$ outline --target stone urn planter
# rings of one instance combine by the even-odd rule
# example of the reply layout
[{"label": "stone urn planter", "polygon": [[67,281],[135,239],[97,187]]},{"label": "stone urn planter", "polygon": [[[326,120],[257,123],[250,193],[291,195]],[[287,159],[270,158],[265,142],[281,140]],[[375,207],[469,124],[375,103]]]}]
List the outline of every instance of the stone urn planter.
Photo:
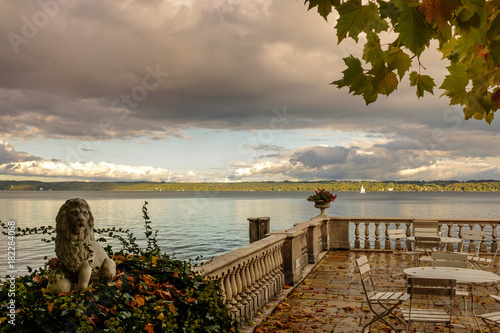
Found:
[{"label": "stone urn planter", "polygon": [[324,218],[328,217],[325,212],[325,209],[329,208],[331,206],[331,202],[333,202],[337,197],[337,195],[334,195],[324,189],[319,190],[315,191],[315,194],[308,197],[307,200],[308,201],[314,202],[316,208],[320,209],[321,213],[317,216],[313,217],[312,219],[320,217]]},{"label": "stone urn planter", "polygon": [[325,213],[325,209],[330,208],[332,203],[321,200],[322,201],[316,201],[314,205],[314,207],[320,209],[320,214],[314,218],[321,217],[327,217],[327,214]]}]

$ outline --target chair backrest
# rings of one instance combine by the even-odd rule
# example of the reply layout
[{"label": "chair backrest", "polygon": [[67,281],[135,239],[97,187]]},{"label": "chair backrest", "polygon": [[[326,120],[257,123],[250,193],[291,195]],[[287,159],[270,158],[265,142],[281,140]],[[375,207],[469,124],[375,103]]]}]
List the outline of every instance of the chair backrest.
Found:
[{"label": "chair backrest", "polygon": [[463,242],[462,241],[461,251],[463,251],[465,247],[465,241],[469,241],[469,252],[470,250],[470,245],[473,244],[475,245],[475,251],[471,251],[479,254],[480,247],[480,243],[483,238],[483,233],[481,230],[477,229],[473,229],[471,230],[463,230],[462,236]]},{"label": "chair backrest", "polygon": [[371,270],[367,257],[363,255],[356,260],[357,269],[360,276],[364,292],[368,302],[370,302],[370,296],[372,293],[376,292],[376,288],[372,277]]},{"label": "chair backrest", "polygon": [[404,239],[406,238],[406,234],[404,229],[392,229],[387,231],[389,239]]},{"label": "chair backrest", "polygon": [[413,235],[417,237],[417,234],[425,234],[430,236],[433,235],[439,235],[440,229],[439,222],[434,220],[413,220]]},{"label": "chair backrest", "polygon": [[468,254],[464,253],[452,252],[434,252],[430,254],[432,259],[430,262],[432,267],[449,267],[464,268],[468,268]]},{"label": "chair backrest", "polygon": [[410,295],[410,299],[412,299],[414,295],[432,296],[436,296],[449,297],[452,301],[455,297],[456,291],[456,279],[447,279],[425,278],[408,278],[407,283],[407,291]]},{"label": "chair backrest", "polygon": [[415,237],[415,249],[418,250],[422,251],[431,252],[435,250],[440,250],[441,247],[440,238],[439,236],[424,236],[417,234]]}]

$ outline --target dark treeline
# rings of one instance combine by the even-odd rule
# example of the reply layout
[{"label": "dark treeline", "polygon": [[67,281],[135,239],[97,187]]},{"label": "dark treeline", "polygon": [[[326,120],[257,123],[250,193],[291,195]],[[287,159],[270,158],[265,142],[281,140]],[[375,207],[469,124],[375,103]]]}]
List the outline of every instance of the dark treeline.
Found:
[{"label": "dark treeline", "polygon": [[317,189],[326,189],[330,191],[359,191],[362,184],[367,191],[470,191],[493,192],[500,190],[500,181],[488,180],[459,182],[455,181],[388,181],[381,182],[359,181],[332,181],[310,182],[248,182],[226,183],[176,183],[154,182],[53,182],[27,181],[0,181],[0,190],[49,190],[60,191],[64,190],[87,191],[209,191],[313,191]]}]

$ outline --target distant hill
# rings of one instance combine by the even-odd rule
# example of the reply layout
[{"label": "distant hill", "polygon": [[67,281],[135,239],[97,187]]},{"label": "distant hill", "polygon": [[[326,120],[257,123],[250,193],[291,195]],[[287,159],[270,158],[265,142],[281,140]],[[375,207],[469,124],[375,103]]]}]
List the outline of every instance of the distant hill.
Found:
[{"label": "distant hill", "polygon": [[65,191],[71,190],[76,191],[311,191],[324,188],[330,191],[359,191],[362,184],[367,191],[464,191],[495,192],[500,190],[500,181],[492,180],[473,180],[464,182],[454,181],[441,181],[437,180],[428,182],[422,181],[387,181],[381,182],[359,181],[332,181],[310,182],[249,182],[227,183],[192,183],[138,182],[53,182],[27,181],[0,181],[0,190],[20,190],[35,191],[42,190]]}]

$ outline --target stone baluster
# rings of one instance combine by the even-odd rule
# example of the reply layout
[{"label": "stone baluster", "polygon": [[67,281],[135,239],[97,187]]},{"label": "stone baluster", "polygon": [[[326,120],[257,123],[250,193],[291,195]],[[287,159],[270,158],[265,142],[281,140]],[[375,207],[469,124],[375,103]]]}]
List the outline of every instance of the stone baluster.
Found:
[{"label": "stone baluster", "polygon": [[261,304],[266,304],[268,300],[267,290],[266,289],[264,275],[265,274],[263,264],[263,254],[261,254],[258,258],[256,264],[257,269],[259,273],[258,276],[259,278],[257,282],[258,282],[258,289],[261,295]]},{"label": "stone baluster", "polygon": [[491,252],[493,253],[497,251],[499,245],[497,239],[497,224],[492,224],[492,239]]},{"label": "stone baluster", "polygon": [[389,234],[388,232],[390,224],[389,222],[385,222],[385,243],[384,248],[387,249],[391,249],[392,247],[391,240],[389,238]]},{"label": "stone baluster", "polygon": [[[480,246],[480,244],[476,244],[476,241],[474,240],[470,240],[469,245],[469,252],[474,252],[476,251],[476,247],[479,246]],[[469,229],[472,230],[474,226],[473,224],[469,224]]]},{"label": "stone baluster", "polygon": [[[411,236],[412,236],[412,231],[411,226],[412,228],[412,222],[406,222],[406,236],[407,238]],[[406,240],[406,247],[408,250],[412,250],[413,249],[412,245],[410,241]]]},{"label": "stone baluster", "polygon": [[239,294],[241,298],[240,304],[242,305],[242,309],[241,316],[247,319],[250,317],[249,312],[249,303],[247,298],[248,296],[247,291],[248,284],[247,286],[246,269],[246,264],[242,262],[240,269],[240,277],[239,277],[241,284],[241,291]]},{"label": "stone baluster", "polygon": [[237,290],[237,294],[235,295],[235,299],[237,302],[236,306],[238,310],[238,316],[241,317],[244,315],[245,308],[245,304],[246,300],[242,297],[243,288],[242,277],[243,270],[241,265],[240,265],[236,268],[235,273],[235,281]]},{"label": "stone baluster", "polygon": [[[451,222],[447,224],[448,228],[447,236],[449,237],[453,237],[453,232],[452,228],[453,226],[453,222],[452,224]],[[454,250],[454,243],[448,243],[447,245],[447,249],[445,250],[453,252]]]},{"label": "stone baluster", "polygon": [[283,290],[284,282],[283,263],[283,259],[282,250],[283,246],[282,244],[278,246],[276,252],[275,252],[277,264],[277,270],[279,278],[279,282],[278,283],[279,287],[279,291]]},{"label": "stone baluster", "polygon": [[230,299],[232,318],[237,318],[239,314],[238,302],[235,298],[237,294],[238,290],[236,282],[235,273],[236,275],[236,269],[234,266],[231,270],[229,278],[230,279],[231,291],[231,299]]},{"label": "stone baluster", "polygon": [[247,317],[250,321],[253,318],[254,314],[253,310],[254,306],[253,301],[254,301],[251,294],[251,285],[252,283],[250,273],[250,261],[252,260],[248,260],[248,261],[244,263],[244,268],[243,266],[244,274],[244,291],[243,291],[245,296],[244,299],[246,300],[247,306]]},{"label": "stone baluster", "polygon": [[[464,225],[462,224],[458,224],[458,237],[462,239],[463,241],[463,229]],[[463,242],[462,243],[463,245]]]},{"label": "stone baluster", "polygon": [[360,235],[359,224],[361,223],[356,221],[355,224],[355,235],[354,248],[356,249],[360,249]]},{"label": "stone baluster", "polygon": [[233,298],[233,289],[231,281],[232,272],[232,268],[229,268],[226,273],[226,274],[224,278],[224,283],[226,294],[226,304],[230,313],[233,315],[237,312],[237,308],[235,306],[235,302]]},{"label": "stone baluster", "polygon": [[275,249],[274,253],[275,267],[275,271],[277,279],[277,290],[278,294],[282,290],[283,286],[283,275],[282,271],[281,262],[282,257],[281,250],[282,246],[278,245]]},{"label": "stone baluster", "polygon": [[375,249],[380,249],[380,232],[379,228],[380,222],[375,222],[375,244],[374,242]]},{"label": "stone baluster", "polygon": [[278,275],[276,269],[276,262],[275,257],[276,247],[275,247],[270,250],[269,256],[270,268],[270,276],[271,284],[273,291],[273,295],[278,292]]},{"label": "stone baluster", "polygon": [[483,224],[480,224],[481,231],[483,235],[480,245],[480,252],[487,252],[487,246],[486,242],[485,227],[487,225]]},{"label": "stone baluster", "polygon": [[272,248],[269,253],[269,260],[268,258],[270,271],[269,273],[271,285],[271,287],[273,291],[273,296],[277,293],[278,289],[277,282],[277,275],[275,270],[276,266],[275,259],[274,261],[274,256],[275,248]]},{"label": "stone baluster", "polygon": [[262,262],[263,263],[264,277],[264,283],[267,294],[267,298],[266,302],[267,302],[271,299],[273,294],[272,283],[270,275],[269,250],[268,252],[267,250],[264,254]]},{"label": "stone baluster", "polygon": [[255,314],[260,305],[259,301],[260,297],[260,295],[257,286],[257,274],[255,268],[255,263],[256,259],[254,256],[249,264],[250,286],[250,295],[252,298],[252,312]]},{"label": "stone baluster", "polygon": [[[397,250],[401,250],[402,248],[401,239],[399,238],[398,237],[395,241],[395,249]],[[398,222],[395,223],[395,228],[398,229],[400,228],[400,223]]]},{"label": "stone baluster", "polygon": [[364,249],[370,249],[371,247],[370,243],[370,239],[369,234],[370,234],[369,227],[369,222],[364,222],[365,226],[365,236],[364,245]]},{"label": "stone baluster", "polygon": [[256,295],[258,296],[257,303],[258,308],[260,308],[263,304],[264,296],[263,292],[261,288],[261,284],[260,280],[262,276],[261,274],[260,265],[260,255],[256,255],[254,262],[255,280],[254,284],[255,290]]},{"label": "stone baluster", "polygon": [[231,312],[231,307],[230,303],[232,292],[231,290],[230,279],[229,277],[230,275],[228,270],[222,277],[223,280],[221,284],[223,286],[224,294],[224,298],[227,305]]}]

